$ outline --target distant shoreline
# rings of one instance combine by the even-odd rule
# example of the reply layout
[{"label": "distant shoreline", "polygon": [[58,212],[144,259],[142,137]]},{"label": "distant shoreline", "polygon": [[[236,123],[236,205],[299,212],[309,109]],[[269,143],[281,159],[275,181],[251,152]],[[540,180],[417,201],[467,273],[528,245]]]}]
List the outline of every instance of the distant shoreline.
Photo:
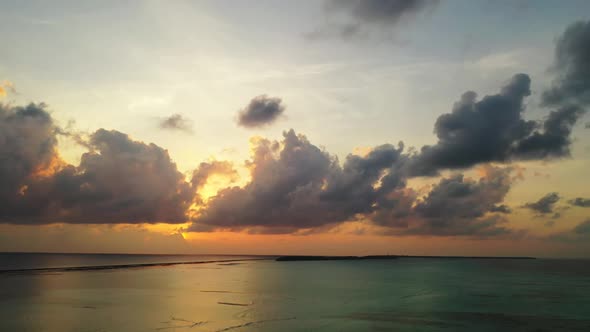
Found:
[{"label": "distant shoreline", "polygon": [[279,255],[263,255],[255,254],[251,255],[247,254],[215,254],[181,253],[177,254],[173,253],[126,253],[92,252],[38,252],[30,251],[32,252],[22,251],[0,251],[0,255],[7,254],[23,254],[46,255],[91,255],[102,256],[100,255],[109,256],[212,256],[221,257],[225,256],[230,257],[267,257],[265,258],[281,256]]},{"label": "distant shoreline", "polygon": [[[0,275],[36,274],[83,271],[91,271],[129,269],[156,267],[164,267],[178,265],[192,265],[214,263],[232,263],[252,261],[271,260],[281,262],[312,261],[358,261],[410,259],[414,258],[423,259],[484,259],[511,260],[518,259],[531,260],[538,259],[534,257],[512,256],[423,256],[401,255],[378,255],[356,256],[332,256],[298,255],[271,256],[241,255],[194,255],[197,256],[215,256],[220,257],[227,256],[229,259],[200,260],[196,261],[151,262],[147,263],[112,264],[52,267],[11,269],[0,270]],[[165,254],[161,255],[143,254],[101,254],[71,253],[34,253],[0,252],[0,255],[5,254],[35,254],[80,255],[127,255],[150,256],[192,256],[190,255],[171,255]],[[238,258],[241,256],[245,258]]]},{"label": "distant shoreline", "polygon": [[389,260],[405,258],[439,259],[537,259],[534,257],[529,257],[517,256],[513,257],[501,256],[434,256],[417,256],[395,255],[380,255],[358,256],[294,256],[281,256],[275,259],[278,261],[282,261],[286,262],[293,261],[321,261],[344,260]]},{"label": "distant shoreline", "polygon": [[105,265],[85,266],[63,267],[36,268],[22,269],[0,270],[0,275],[5,274],[16,275],[14,274],[47,273],[82,271],[114,270],[119,269],[145,268],[152,267],[162,267],[178,265],[191,265],[213,263],[226,263],[251,261],[269,260],[273,258],[269,257],[267,258],[234,259],[222,260],[198,261],[176,262],[144,263],[130,264]]}]

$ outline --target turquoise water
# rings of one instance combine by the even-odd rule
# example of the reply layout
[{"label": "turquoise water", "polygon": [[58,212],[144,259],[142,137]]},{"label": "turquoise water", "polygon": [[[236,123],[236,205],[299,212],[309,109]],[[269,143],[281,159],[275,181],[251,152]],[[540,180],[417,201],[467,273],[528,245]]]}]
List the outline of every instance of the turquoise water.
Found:
[{"label": "turquoise water", "polygon": [[402,258],[397,260],[369,261],[277,262],[270,260],[112,270],[35,273],[0,274],[0,331],[311,331],[590,331],[590,267],[587,261],[563,260],[455,260]]}]

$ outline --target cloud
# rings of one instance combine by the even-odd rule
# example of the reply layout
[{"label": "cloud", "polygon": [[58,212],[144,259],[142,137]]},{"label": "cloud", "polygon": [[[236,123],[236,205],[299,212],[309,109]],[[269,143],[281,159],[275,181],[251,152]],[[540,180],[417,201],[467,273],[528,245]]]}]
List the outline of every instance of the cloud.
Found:
[{"label": "cloud", "polygon": [[580,207],[590,207],[590,199],[588,198],[577,197],[577,198],[568,201],[568,202],[570,205]]},{"label": "cloud", "polygon": [[503,205],[492,206],[494,207],[490,208],[490,212],[495,212],[507,214],[513,213],[512,212],[511,208],[506,205],[501,204]]},{"label": "cloud", "polygon": [[401,20],[408,16],[414,15],[430,6],[436,5],[439,2],[436,0],[331,0],[328,4],[328,9],[336,11],[345,11],[358,21],[368,23],[395,25]]},{"label": "cloud", "polygon": [[482,162],[497,161],[506,161],[511,155],[513,146],[517,141],[530,134],[536,124],[523,120],[521,114],[524,110],[523,99],[530,95],[530,78],[525,74],[516,74],[499,94],[485,97],[478,102],[476,92],[469,91],[463,94],[460,100],[455,104],[451,113],[441,115],[436,121],[434,130],[438,138],[437,144],[423,147],[413,166],[416,174],[434,174],[441,168],[466,168]]},{"label": "cloud", "polygon": [[0,215],[4,214],[14,206],[21,191],[29,180],[34,178],[37,173],[48,170],[55,161],[57,154],[57,140],[55,136],[56,127],[51,116],[46,110],[46,104],[30,104],[26,106],[12,106],[0,104],[0,184],[0,200],[4,203],[0,204]]},{"label": "cloud", "polygon": [[223,189],[209,202],[207,207],[195,221],[195,225],[205,224],[223,228],[265,227],[270,232],[277,229],[292,231],[299,229],[316,227],[354,219],[357,214],[371,212],[373,204],[389,190],[404,184],[390,172],[394,164],[402,158],[403,147],[396,148],[391,145],[383,145],[376,148],[364,157],[348,155],[343,166],[340,166],[336,157],[331,155],[309,142],[306,137],[291,130],[283,133],[283,138],[281,142],[259,139],[255,140],[252,159],[246,163],[251,172],[251,181],[243,187],[234,187]]},{"label": "cloud", "polygon": [[261,95],[252,99],[248,105],[238,113],[238,125],[248,128],[260,128],[271,124],[277,120],[285,111],[285,107],[282,103],[282,99],[278,98],[269,97],[266,95]]},{"label": "cloud", "polygon": [[494,162],[508,162],[512,160],[543,160],[570,157],[571,135],[573,127],[586,112],[586,107],[590,102],[590,32],[590,22],[579,21],[569,26],[557,41],[553,71],[557,76],[551,88],[542,93],[542,106],[556,108],[542,121],[527,121],[521,116],[525,109],[524,99],[530,95],[530,78],[525,74],[515,74],[511,80],[498,94],[485,97],[478,101],[475,92],[467,91],[454,106],[451,113],[443,114],[437,119],[434,130],[439,140],[435,145],[423,147],[420,154],[415,158],[412,168],[414,175],[436,175],[440,169],[467,168],[479,163]]},{"label": "cloud", "polygon": [[14,107],[0,106],[0,180],[3,184],[0,190],[0,199],[4,202],[0,207],[0,222],[19,224],[41,224],[61,222],[72,223],[154,223],[158,222],[181,223],[187,220],[186,212],[193,200],[194,192],[170,158],[167,151],[153,144],[147,144],[133,140],[123,133],[100,129],[91,135],[86,145],[91,148],[89,152],[84,153],[78,166],[70,165],[61,160],[57,152],[57,135],[62,133],[63,129],[58,128],[43,104],[31,104],[25,107]]},{"label": "cloud", "polygon": [[193,126],[192,121],[184,117],[180,114],[174,114],[170,116],[160,120],[159,122],[159,126],[161,129],[174,130],[178,130],[183,131],[189,133],[193,133]]},{"label": "cloud", "polygon": [[438,0],[331,0],[326,2],[325,7],[325,12],[330,21],[326,24],[317,28],[313,31],[306,34],[307,39],[320,39],[334,37],[345,39],[360,36],[365,36],[376,30],[390,30],[402,23],[413,19],[420,13],[438,4]]},{"label": "cloud", "polygon": [[397,147],[387,144],[375,147],[366,156],[348,155],[341,167],[336,157],[310,143],[306,137],[291,130],[284,133],[282,142],[256,139],[252,159],[246,163],[251,173],[251,181],[243,187],[232,187],[223,189],[212,198],[193,221],[190,231],[197,231],[221,229],[242,230],[253,230],[257,233],[292,233],[300,230],[329,226],[348,221],[367,221],[401,235],[410,234],[489,236],[509,234],[510,230],[498,224],[504,222],[495,212],[505,213],[509,211],[507,207],[501,204],[511,185],[510,169],[484,168],[485,175],[478,181],[467,179],[460,175],[441,180],[423,200],[418,200],[414,192],[406,186],[405,165],[408,161],[408,155],[403,152],[403,143]]},{"label": "cloud", "polygon": [[543,93],[542,98],[543,103],[550,106],[569,105],[573,104],[587,107],[590,103],[590,21],[579,21],[569,25],[557,41],[556,46],[554,63],[552,68],[557,75],[552,87]]},{"label": "cloud", "polygon": [[324,180],[336,166],[334,158],[312,144],[302,135],[296,135],[294,131],[285,132],[283,141],[279,142],[262,139],[255,141],[252,159],[246,163],[250,170],[252,181],[243,187],[232,187],[221,190],[209,203],[207,207],[195,221],[196,224],[205,224],[219,227],[238,228],[250,226],[260,226],[290,228],[305,228],[341,221],[341,216],[331,215],[332,209],[324,209],[325,204],[319,198]]},{"label": "cloud", "polygon": [[6,96],[8,91],[9,92],[15,93],[17,91],[15,91],[13,83],[9,81],[5,80],[0,82],[0,98],[2,98]]},{"label": "cloud", "polygon": [[[377,145],[361,156],[350,154],[341,162],[336,156],[313,144],[303,135],[291,130],[284,132],[280,141],[258,138],[252,139],[253,149],[251,158],[244,164],[250,172],[251,181],[242,186],[229,185],[204,201],[197,194],[213,175],[237,176],[232,163],[221,161],[202,162],[189,180],[179,171],[166,150],[156,145],[137,141],[119,131],[100,129],[88,135],[79,135],[56,125],[45,105],[12,106],[0,105],[0,197],[0,222],[20,224],[75,223],[176,223],[193,222],[188,231],[210,231],[222,229],[260,233],[308,233],[332,229],[346,222],[362,226],[363,232],[376,229],[384,234],[483,237],[521,234],[507,226],[505,216],[511,212],[504,200],[514,182],[513,167],[492,167],[489,163],[508,163],[514,160],[543,160],[570,156],[572,128],[583,114],[586,101],[585,86],[569,67],[583,67],[584,52],[564,41],[570,34],[568,29],[557,45],[556,71],[558,76],[551,89],[559,92],[560,99],[544,97],[544,107],[552,107],[546,118],[534,121],[524,119],[526,99],[531,93],[531,80],[527,74],[515,74],[497,93],[480,98],[472,91],[465,92],[449,113],[440,116],[433,127],[438,141],[417,151],[406,151],[403,143]],[[429,6],[426,2],[395,2],[399,7],[388,7],[390,2],[348,1],[332,4],[355,24],[391,27]],[[238,115],[238,124],[248,128],[263,127],[276,121],[286,111],[281,99],[261,95],[253,99]],[[482,175],[475,179],[456,171],[441,178],[425,192],[414,190],[406,185],[413,176],[439,175],[441,170],[467,169],[479,164]],[[78,165],[71,165],[59,158],[56,135],[71,137],[87,148]],[[527,203],[525,207],[544,215],[560,216],[560,208],[553,210],[560,195],[550,193],[536,202]],[[160,123],[164,128],[187,130],[186,119],[177,113]],[[586,198],[569,201],[573,205],[586,205]],[[570,86],[581,84],[577,90]]]},{"label": "cloud", "polygon": [[570,157],[570,148],[572,141],[570,137],[573,127],[577,121],[586,111],[576,106],[567,106],[555,111],[551,111],[548,117],[543,124],[543,132],[536,131],[518,143],[514,151],[515,157],[522,159],[545,159],[565,157]]},{"label": "cloud", "polygon": [[517,74],[496,94],[478,100],[475,92],[467,91],[454,106],[451,113],[441,115],[436,121],[434,131],[439,139],[435,145],[423,146],[412,162],[411,171],[413,175],[436,175],[440,169],[468,168],[480,163],[495,162],[508,162],[512,160],[534,160],[566,157],[570,155],[571,135],[572,127],[584,112],[576,106],[566,106],[550,113],[545,121],[526,121],[521,114],[525,111],[524,100],[531,93],[530,88],[531,80],[527,74]]},{"label": "cloud", "polygon": [[558,202],[560,199],[559,193],[553,192],[547,194],[535,202],[530,203],[526,203],[523,207],[531,210],[538,213],[543,214],[553,213],[554,204]]},{"label": "cloud", "polygon": [[413,209],[413,214],[406,228],[401,230],[402,233],[411,234],[488,236],[505,235],[512,233],[511,230],[502,225],[506,221],[494,212],[506,213],[508,211],[506,205],[501,205],[512,184],[510,173],[513,169],[507,168],[496,168],[488,166],[484,168],[484,176],[477,180],[467,178],[460,173],[440,180],[423,199],[417,200]]},{"label": "cloud", "polygon": [[125,134],[112,130],[99,129],[91,136],[90,143],[96,151],[83,154],[79,166],[65,168],[54,176],[51,184],[52,196],[61,200],[62,213],[54,218],[74,223],[154,223],[158,222],[181,223],[187,221],[186,212],[193,199],[194,193],[182,174],[177,169],[176,165],[170,158],[167,151],[156,145],[135,141]]},{"label": "cloud", "polygon": [[554,240],[571,243],[572,242],[581,242],[586,243],[590,238],[590,217],[569,230],[552,234],[547,238]]},{"label": "cloud", "polygon": [[575,234],[590,235],[590,219],[586,219],[586,220],[574,227],[573,231]]},{"label": "cloud", "polygon": [[217,174],[224,175],[228,176],[233,179],[237,179],[238,173],[234,168],[232,163],[228,161],[212,161],[208,162],[201,162],[198,168],[193,171],[191,181],[192,186],[196,189],[203,187],[206,183],[208,178],[212,175]]},{"label": "cloud", "polygon": [[[511,234],[500,215],[511,211],[502,202],[511,185],[510,168],[482,167],[483,176],[477,181],[458,174],[440,180],[424,198],[405,185],[413,155],[404,151],[403,142],[397,145],[385,144],[371,148],[363,156],[349,154],[341,165],[337,157],[314,145],[304,136],[291,130],[284,132],[281,142],[258,138],[253,139],[253,156],[245,165],[250,171],[251,181],[242,187],[226,187],[203,203],[196,193],[204,186],[211,175],[222,174],[233,178],[237,174],[232,164],[226,161],[201,162],[189,181],[180,173],[166,151],[157,145],[140,142],[119,131],[100,129],[87,136],[76,136],[88,150],[81,158],[79,166],[70,165],[61,160],[57,152],[56,135],[69,135],[68,131],[56,126],[44,105],[32,104],[26,107],[3,107],[1,115],[2,138],[0,148],[5,157],[0,174],[5,183],[0,192],[6,204],[0,207],[0,222],[18,224],[44,224],[60,222],[77,224],[140,223],[182,223],[192,218],[193,224],[188,231],[211,231],[219,229],[242,230],[258,233],[294,233],[316,229],[329,229],[347,221],[361,222],[383,228],[386,234],[408,235],[423,234],[442,236],[495,236]],[[190,209],[195,202],[197,210]]]}]

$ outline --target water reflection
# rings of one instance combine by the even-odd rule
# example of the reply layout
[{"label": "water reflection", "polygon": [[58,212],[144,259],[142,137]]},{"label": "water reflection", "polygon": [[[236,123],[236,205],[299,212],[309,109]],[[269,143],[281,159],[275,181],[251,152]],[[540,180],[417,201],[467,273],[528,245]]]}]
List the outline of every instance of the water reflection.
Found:
[{"label": "water reflection", "polygon": [[[590,330],[587,309],[590,305],[590,270],[561,263],[543,262],[544,269],[539,269],[539,262],[500,263],[469,260],[459,261],[401,259],[396,261],[334,262],[290,262],[256,261],[227,264],[223,263],[105,271],[78,271],[55,274],[0,275],[0,331],[17,331],[238,331],[350,331],[367,330],[431,331],[446,328],[458,331],[531,330]],[[516,264],[519,268],[509,269],[509,264]]]}]

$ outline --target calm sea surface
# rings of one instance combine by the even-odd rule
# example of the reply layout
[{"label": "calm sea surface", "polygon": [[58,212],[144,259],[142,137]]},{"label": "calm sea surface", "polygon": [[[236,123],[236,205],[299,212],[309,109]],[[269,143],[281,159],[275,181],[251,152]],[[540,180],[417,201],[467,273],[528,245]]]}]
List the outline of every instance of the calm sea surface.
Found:
[{"label": "calm sea surface", "polygon": [[[276,262],[272,260],[230,262],[89,271],[0,272],[0,331],[321,331],[590,331],[590,262],[579,260],[464,260],[403,258],[395,260],[371,261]],[[199,256],[0,254],[0,270],[36,268],[132,264],[166,262],[248,259],[252,257]]]}]

